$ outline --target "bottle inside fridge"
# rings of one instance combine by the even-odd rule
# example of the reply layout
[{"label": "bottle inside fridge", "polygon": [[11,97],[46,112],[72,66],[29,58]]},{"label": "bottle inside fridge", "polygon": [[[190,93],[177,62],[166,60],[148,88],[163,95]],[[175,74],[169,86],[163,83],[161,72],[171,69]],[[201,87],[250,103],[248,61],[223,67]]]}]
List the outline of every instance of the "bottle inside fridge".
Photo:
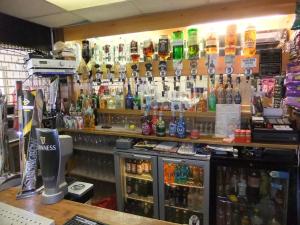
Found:
[{"label": "bottle inside fridge", "polygon": [[153,185],[152,166],[153,168],[151,157],[148,157],[151,159],[145,159],[134,157],[119,157],[120,165],[120,176],[122,177],[121,181],[122,191],[123,191],[121,200],[124,212],[130,213],[142,216],[154,218],[154,200]]},{"label": "bottle inside fridge", "polygon": [[204,181],[204,170],[205,170],[202,166],[185,163],[180,163],[176,162],[163,162],[164,202],[164,212],[165,220],[181,224],[204,224],[204,211],[205,213],[204,205],[206,200],[204,190],[205,186]]},{"label": "bottle inside fridge", "polygon": [[242,168],[222,166],[218,166],[217,170],[216,183],[216,225],[251,225],[259,225],[268,224],[287,225],[287,211],[289,184],[289,173],[285,171],[276,171],[264,169],[250,168]]}]

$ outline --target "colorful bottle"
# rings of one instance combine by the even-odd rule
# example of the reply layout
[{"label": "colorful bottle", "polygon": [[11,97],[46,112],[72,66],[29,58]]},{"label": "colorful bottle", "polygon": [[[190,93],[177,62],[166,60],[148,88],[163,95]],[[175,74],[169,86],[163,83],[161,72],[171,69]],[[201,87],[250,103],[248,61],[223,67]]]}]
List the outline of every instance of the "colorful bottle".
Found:
[{"label": "colorful bottle", "polygon": [[246,57],[254,57],[256,53],[256,30],[254,26],[250,25],[246,28],[246,29],[244,33],[244,42],[243,55]]},{"label": "colorful bottle", "polygon": [[240,92],[240,77],[237,77],[236,80],[236,86],[234,94],[234,103],[237,104],[241,104],[242,100],[242,98]]},{"label": "colorful bottle", "polygon": [[235,55],[236,51],[237,41],[237,26],[234,24],[232,24],[228,26],[227,27],[225,39],[225,55]]},{"label": "colorful bottle", "polygon": [[172,115],[169,125],[169,136],[173,136],[172,137],[176,136],[176,120],[175,111],[172,111]]},{"label": "colorful bottle", "polygon": [[141,99],[138,93],[138,87],[135,94],[135,95],[133,99],[133,109],[136,110],[141,110]]},{"label": "colorful bottle", "polygon": [[153,134],[156,134],[156,129],[157,131],[156,127],[158,122],[157,111],[155,110],[154,109],[151,121],[152,128]]},{"label": "colorful bottle", "polygon": [[159,39],[158,46],[158,54],[160,58],[160,60],[166,60],[166,59],[169,55],[170,50],[169,47],[169,40],[167,35],[161,35]]},{"label": "colorful bottle", "polygon": [[199,53],[198,36],[198,30],[196,28],[192,28],[188,30],[188,58],[191,59],[195,59],[199,58]]},{"label": "colorful bottle", "polygon": [[205,97],[203,91],[204,93],[204,89],[202,88],[200,88],[200,97],[198,105],[198,111],[201,112],[207,112],[207,99]]},{"label": "colorful bottle", "polygon": [[142,127],[142,134],[145,135],[151,135],[152,131],[151,123],[149,119],[148,112],[146,109],[144,112],[144,116],[143,116],[141,121]]},{"label": "colorful bottle", "polygon": [[173,32],[172,40],[173,50],[173,59],[176,60],[182,60],[184,55],[184,49],[183,36],[183,32],[181,31],[177,31]]},{"label": "colorful bottle", "polygon": [[139,62],[140,55],[139,52],[138,42],[134,40],[133,39],[130,43],[130,56],[133,63],[135,63]]},{"label": "colorful bottle", "polygon": [[226,96],[224,87],[223,82],[223,74],[220,74],[219,79],[219,84],[217,88],[217,103],[220,104],[225,104],[226,100],[225,101],[225,96]]},{"label": "colorful bottle", "polygon": [[107,102],[107,109],[116,109],[116,105],[115,96],[114,90],[111,90],[111,94]]},{"label": "colorful bottle", "polygon": [[151,61],[152,59],[152,57],[154,53],[154,48],[153,43],[151,39],[146,40],[144,42],[143,49],[143,53],[145,57],[146,62],[147,61]]},{"label": "colorful bottle", "polygon": [[129,83],[128,84],[128,90],[127,94],[125,98],[125,108],[128,109],[133,109],[133,98],[131,90],[131,87]]},{"label": "colorful bottle", "polygon": [[163,115],[162,111],[159,112],[159,117],[158,121],[156,125],[156,135],[160,137],[166,136],[166,127],[165,122],[162,117]]},{"label": "colorful bottle", "polygon": [[212,88],[209,94],[208,101],[208,110],[210,111],[214,111],[212,112],[216,111],[216,107],[217,99],[216,97],[214,88]]},{"label": "colorful bottle", "polygon": [[186,136],[186,124],[185,120],[183,116],[183,112],[181,111],[179,115],[179,119],[177,120],[176,127],[176,136],[179,138],[185,138]]},{"label": "colorful bottle", "polygon": [[206,40],[206,54],[210,55],[217,54],[218,52],[218,44],[217,35],[213,32],[211,32],[208,36]]},{"label": "colorful bottle", "polygon": [[124,107],[124,98],[123,94],[122,89],[117,89],[117,93],[115,97],[115,100],[116,104],[115,102],[116,106],[116,109],[123,109]]}]

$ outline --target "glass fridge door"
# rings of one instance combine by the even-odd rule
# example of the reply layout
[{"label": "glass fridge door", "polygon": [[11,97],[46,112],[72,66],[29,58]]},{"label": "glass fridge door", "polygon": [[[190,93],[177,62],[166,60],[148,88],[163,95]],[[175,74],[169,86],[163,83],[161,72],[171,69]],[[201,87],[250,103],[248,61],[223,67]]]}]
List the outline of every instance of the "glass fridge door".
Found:
[{"label": "glass fridge door", "polygon": [[115,172],[117,179],[116,187],[117,193],[118,209],[125,212],[152,218],[158,218],[158,209],[157,178],[157,158],[152,156],[136,154],[116,152],[115,155]]},{"label": "glass fridge door", "polygon": [[160,209],[160,215],[161,219],[177,223],[183,224],[204,225],[208,225],[209,197],[209,161],[204,161],[168,158],[159,158],[159,181]]},{"label": "glass fridge door", "polygon": [[252,168],[246,169],[233,167],[219,166],[217,167],[216,186],[216,225],[287,225],[287,211],[289,184],[289,173],[284,171],[265,170]]}]

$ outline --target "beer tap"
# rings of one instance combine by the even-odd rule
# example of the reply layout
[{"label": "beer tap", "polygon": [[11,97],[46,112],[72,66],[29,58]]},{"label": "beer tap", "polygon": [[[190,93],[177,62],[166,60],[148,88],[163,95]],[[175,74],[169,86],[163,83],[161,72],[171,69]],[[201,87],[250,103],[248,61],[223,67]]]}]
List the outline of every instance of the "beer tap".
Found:
[{"label": "beer tap", "polygon": [[150,63],[146,63],[145,66],[146,70],[146,74],[144,75],[148,78],[149,84],[150,82],[150,85],[153,80],[152,68],[152,64]]},{"label": "beer tap", "polygon": [[132,66],[131,64],[132,73],[133,74],[131,74],[134,79],[136,84],[137,84],[140,78],[139,77],[139,72],[137,64],[133,64]]},{"label": "beer tap", "polygon": [[110,70],[112,69],[112,65],[111,64],[107,64],[106,66],[107,72],[107,77],[111,83],[113,83],[114,77],[114,71]]}]

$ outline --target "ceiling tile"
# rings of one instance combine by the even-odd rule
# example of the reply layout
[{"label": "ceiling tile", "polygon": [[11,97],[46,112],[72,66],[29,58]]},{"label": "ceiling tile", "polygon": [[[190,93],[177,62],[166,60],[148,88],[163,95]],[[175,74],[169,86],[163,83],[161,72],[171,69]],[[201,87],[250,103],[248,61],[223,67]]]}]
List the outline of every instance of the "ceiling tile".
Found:
[{"label": "ceiling tile", "polygon": [[64,10],[47,2],[43,0],[0,0],[0,12],[13,16],[18,17],[23,19],[42,16],[47,15],[64,12]]},{"label": "ceiling tile", "polygon": [[68,25],[86,22],[87,21],[83,18],[79,16],[75,15],[71,13],[65,12],[67,13],[62,13],[45,16],[28,19],[29,21],[40,24],[45,26],[52,27],[60,27]]},{"label": "ceiling tile", "polygon": [[150,13],[166,11],[170,11],[179,9],[190,8],[203,5],[208,4],[209,0],[160,0],[150,0],[152,1],[146,0],[132,0],[132,3],[144,13]]},{"label": "ceiling tile", "polygon": [[93,22],[111,20],[128,17],[137,15],[141,14],[141,11],[130,2],[119,2],[121,3],[117,3],[95,7],[72,11],[72,13],[73,13],[87,19],[88,20]]}]

